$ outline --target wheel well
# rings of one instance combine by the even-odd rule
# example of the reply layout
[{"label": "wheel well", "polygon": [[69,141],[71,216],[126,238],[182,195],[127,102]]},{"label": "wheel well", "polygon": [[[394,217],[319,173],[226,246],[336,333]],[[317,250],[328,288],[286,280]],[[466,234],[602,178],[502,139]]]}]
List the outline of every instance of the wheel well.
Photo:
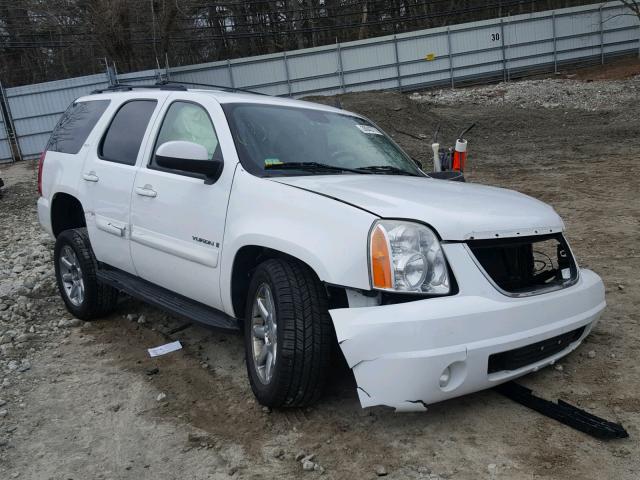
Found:
[{"label": "wheel well", "polygon": [[54,196],[51,209],[51,221],[53,234],[56,238],[62,231],[70,229],[86,227],[86,223],[83,208],[80,202],[74,197],[68,194],[63,193],[59,193]]},{"label": "wheel well", "polygon": [[[280,251],[260,246],[252,246],[243,246],[237,253],[233,265],[231,280],[231,288],[232,304],[236,318],[240,319],[244,318],[246,303],[251,276],[258,265],[270,258],[283,258],[295,261],[301,263],[315,273],[315,272],[309,265],[295,257]],[[346,296],[344,292],[344,288],[324,285],[328,295],[330,308],[334,308],[346,306]]]}]

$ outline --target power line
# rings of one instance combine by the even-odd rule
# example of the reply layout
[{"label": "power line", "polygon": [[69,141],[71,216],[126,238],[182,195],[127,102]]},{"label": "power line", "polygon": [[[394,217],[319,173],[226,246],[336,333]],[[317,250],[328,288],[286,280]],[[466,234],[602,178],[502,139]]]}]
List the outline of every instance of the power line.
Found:
[{"label": "power line", "polygon": [[[166,40],[171,42],[180,41],[196,41],[222,39],[229,40],[256,38],[271,38],[275,36],[284,36],[297,35],[303,33],[314,33],[330,31],[340,31],[358,28],[393,24],[401,20],[407,22],[414,22],[420,20],[441,18],[454,16],[502,7],[507,7],[522,4],[531,4],[531,0],[507,0],[491,5],[479,6],[440,13],[432,13],[428,14],[386,19],[337,25],[331,25],[297,28],[293,30],[264,30],[256,32],[229,31],[223,34],[206,35],[195,38],[191,36],[167,36]],[[74,42],[9,42],[5,44],[5,48],[51,48],[72,46]],[[129,43],[137,45],[155,42],[155,36],[132,39]],[[194,28],[187,28],[183,30],[200,32],[210,30],[214,27],[205,26]]]},{"label": "power line", "polygon": [[[262,27],[266,25],[273,25],[322,21],[334,21],[338,18],[357,16],[363,15],[361,10],[354,12],[339,12],[329,16],[323,16],[292,18],[288,18],[266,22],[245,22],[231,21],[235,19],[245,17],[245,15],[218,15],[206,17],[208,21],[220,20],[236,29],[240,27]],[[406,10],[419,7],[433,7],[442,4],[451,3],[451,0],[432,0],[406,4],[403,8]],[[367,11],[367,15],[372,16],[383,14],[390,11],[401,10],[395,6],[389,6],[380,9]],[[326,10],[327,7],[314,7],[312,8],[273,12],[277,17],[286,13],[304,11]],[[182,30],[198,31],[204,29],[212,29],[216,27],[208,25],[183,27]],[[509,1],[490,6],[485,5],[478,7],[471,7],[475,10],[506,7]],[[96,35],[96,32],[56,32],[55,35]],[[413,21],[416,16],[403,15],[389,19],[390,23],[394,19],[398,21]],[[447,15],[463,14],[472,11],[468,9],[459,9],[448,11]],[[540,0],[521,0],[516,3],[533,4]],[[386,0],[373,0],[373,2],[358,2],[352,5],[363,5],[369,3],[377,3]],[[140,33],[148,30],[140,30],[130,29],[129,33]],[[257,12],[258,17],[265,12]],[[425,15],[443,15],[431,13]],[[25,27],[26,32],[31,27]],[[39,34],[27,34],[34,36]]]}]

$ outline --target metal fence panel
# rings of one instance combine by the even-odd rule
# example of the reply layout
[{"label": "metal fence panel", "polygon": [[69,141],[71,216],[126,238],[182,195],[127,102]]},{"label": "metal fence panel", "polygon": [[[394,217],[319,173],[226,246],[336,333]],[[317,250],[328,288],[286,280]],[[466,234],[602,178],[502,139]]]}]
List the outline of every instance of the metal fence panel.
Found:
[{"label": "metal fence panel", "polygon": [[60,116],[74,100],[98,88],[103,88],[107,86],[105,75],[95,75],[6,89],[7,99],[19,145],[23,158],[36,158],[43,149]]},{"label": "metal fence panel", "polygon": [[4,163],[12,161],[12,156],[5,125],[3,116],[0,110],[0,163]]},{"label": "metal fence panel", "polygon": [[[459,81],[492,77],[508,79],[511,73],[544,68],[554,70],[562,62],[604,60],[605,56],[640,50],[638,18],[626,14],[625,7],[616,1],[607,3],[486,20],[470,23],[280,53],[160,70],[149,70],[118,75],[119,82],[137,85],[152,83],[162,77],[178,82],[204,83],[248,89],[267,94],[298,97],[313,94],[328,95],[347,92],[380,89],[408,89],[434,85],[455,85]],[[7,97],[23,157],[36,157],[42,149],[59,116],[75,98],[107,85],[105,74],[83,77],[7,89]],[[8,146],[0,123],[0,161],[7,156]]]}]

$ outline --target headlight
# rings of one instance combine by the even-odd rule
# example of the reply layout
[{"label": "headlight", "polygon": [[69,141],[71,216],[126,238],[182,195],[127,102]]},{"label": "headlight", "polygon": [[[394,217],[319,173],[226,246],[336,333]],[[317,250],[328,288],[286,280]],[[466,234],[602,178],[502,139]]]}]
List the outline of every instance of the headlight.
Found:
[{"label": "headlight", "polygon": [[370,234],[369,245],[369,252],[372,286],[376,289],[403,292],[409,292],[431,294],[446,294],[450,292],[450,284],[447,266],[439,241],[433,231],[426,226],[413,222],[390,220],[381,220],[376,222]]}]

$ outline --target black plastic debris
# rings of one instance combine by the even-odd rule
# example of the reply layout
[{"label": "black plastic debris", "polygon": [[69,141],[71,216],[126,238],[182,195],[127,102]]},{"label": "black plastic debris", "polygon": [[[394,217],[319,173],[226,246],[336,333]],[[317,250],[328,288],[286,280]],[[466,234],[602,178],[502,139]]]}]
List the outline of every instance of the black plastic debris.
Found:
[{"label": "black plastic debris", "polygon": [[605,420],[560,400],[556,403],[544,399],[534,395],[531,390],[514,382],[509,382],[494,388],[501,394],[512,400],[575,429],[599,439],[610,439],[627,438],[629,435],[622,425]]},{"label": "black plastic debris", "polygon": [[183,331],[192,326],[192,324],[191,322],[187,322],[177,327],[172,329],[166,334],[171,335]]}]

